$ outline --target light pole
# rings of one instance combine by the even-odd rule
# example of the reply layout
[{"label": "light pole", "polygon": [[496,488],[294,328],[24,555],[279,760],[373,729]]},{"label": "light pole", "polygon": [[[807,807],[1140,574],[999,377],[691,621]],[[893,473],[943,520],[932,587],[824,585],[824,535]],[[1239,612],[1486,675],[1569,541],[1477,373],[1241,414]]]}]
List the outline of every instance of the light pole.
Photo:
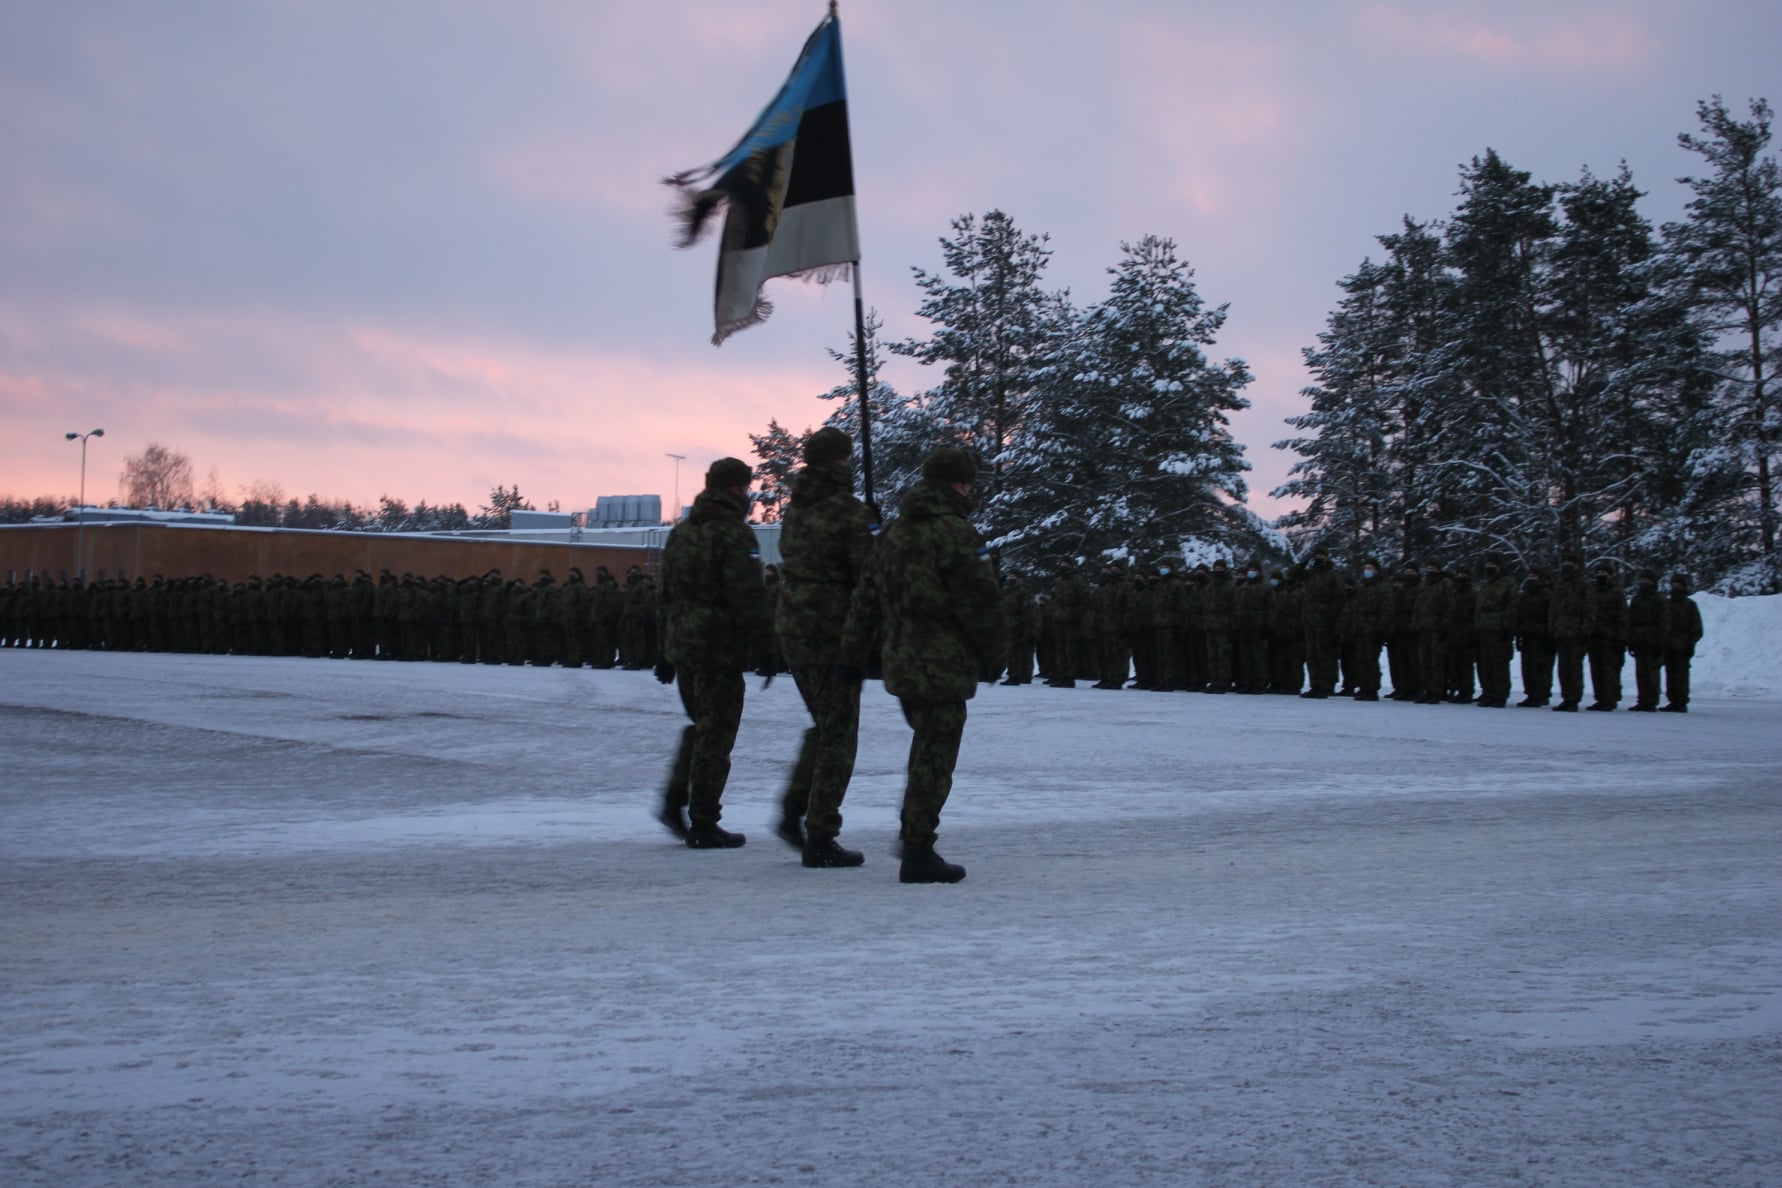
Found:
[{"label": "light pole", "polygon": [[674,500],[671,515],[671,525],[677,523],[680,511],[679,496],[679,475],[680,463],[684,461],[686,456],[668,452],[665,456],[675,460]]},{"label": "light pole", "polygon": [[81,444],[80,506],[77,515],[77,580],[84,582],[84,510],[85,506],[84,491],[87,442],[90,437],[101,437],[105,434],[103,428],[97,428],[84,434],[70,431],[65,434],[65,440],[79,440]]}]

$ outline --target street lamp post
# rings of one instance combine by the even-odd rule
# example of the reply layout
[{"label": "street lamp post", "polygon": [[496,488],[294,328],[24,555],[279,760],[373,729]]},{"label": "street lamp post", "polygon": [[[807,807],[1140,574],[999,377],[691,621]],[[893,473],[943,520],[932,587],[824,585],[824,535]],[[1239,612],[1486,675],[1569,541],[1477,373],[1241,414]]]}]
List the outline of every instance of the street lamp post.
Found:
[{"label": "street lamp post", "polygon": [[77,580],[84,582],[84,511],[85,507],[84,490],[87,442],[90,437],[101,437],[105,434],[103,428],[97,428],[84,434],[70,431],[65,434],[65,440],[79,440],[81,444],[81,469],[79,503],[77,514]]},{"label": "street lamp post", "polygon": [[686,456],[668,452],[665,456],[675,460],[674,500],[671,515],[671,524],[678,523],[679,513],[681,509],[679,502],[679,477],[680,463],[684,461]]}]

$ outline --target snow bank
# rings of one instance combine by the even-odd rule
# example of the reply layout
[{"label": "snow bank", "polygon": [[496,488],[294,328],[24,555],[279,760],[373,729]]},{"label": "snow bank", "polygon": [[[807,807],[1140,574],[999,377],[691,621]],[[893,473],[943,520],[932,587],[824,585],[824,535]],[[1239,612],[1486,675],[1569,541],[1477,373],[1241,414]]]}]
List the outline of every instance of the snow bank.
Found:
[{"label": "snow bank", "polygon": [[1782,595],[1730,598],[1698,592],[1693,596],[1703,618],[1704,634],[1692,668],[1692,688],[1695,696],[1782,698]]}]

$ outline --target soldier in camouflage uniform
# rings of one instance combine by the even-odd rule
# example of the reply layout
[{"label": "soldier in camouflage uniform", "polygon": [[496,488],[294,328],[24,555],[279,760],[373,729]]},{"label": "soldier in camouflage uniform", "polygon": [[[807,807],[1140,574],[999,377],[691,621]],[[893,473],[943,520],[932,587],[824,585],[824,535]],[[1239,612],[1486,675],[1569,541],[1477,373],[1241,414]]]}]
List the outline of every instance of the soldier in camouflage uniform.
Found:
[{"label": "soldier in camouflage uniform", "polygon": [[1238,694],[1263,694],[1268,686],[1268,635],[1273,593],[1263,578],[1263,566],[1259,559],[1248,564],[1234,587],[1232,625],[1235,689]]},{"label": "soldier in camouflage uniform", "polygon": [[1476,637],[1474,628],[1475,596],[1470,573],[1463,567],[1457,567],[1451,582],[1445,622],[1446,666],[1446,701],[1456,704],[1471,704],[1474,699],[1474,685],[1477,656]]},{"label": "soldier in camouflage uniform", "polygon": [[1659,712],[1686,713],[1690,694],[1690,668],[1695,649],[1704,634],[1700,611],[1690,596],[1689,580],[1685,574],[1672,574],[1669,583],[1669,601],[1666,607],[1665,624],[1665,684],[1666,702]]},{"label": "soldier in camouflage uniform", "polygon": [[1440,704],[1445,698],[1447,670],[1446,620],[1451,591],[1448,577],[1435,562],[1426,562],[1413,606],[1412,625],[1417,637],[1417,670],[1422,688],[1416,700],[1416,704]]},{"label": "soldier in camouflage uniform", "polygon": [[622,612],[623,594],[609,570],[603,565],[597,567],[592,596],[592,610],[593,628],[589,656],[591,665],[598,669],[610,669],[614,667],[619,635],[619,623]]},{"label": "soldier in camouflage uniform", "polygon": [[1106,689],[1123,689],[1130,669],[1130,652],[1126,636],[1127,610],[1132,594],[1124,567],[1116,562],[1109,562],[1104,568],[1090,601],[1095,643],[1095,669],[1098,679],[1093,688]]},{"label": "soldier in camouflage uniform", "polygon": [[982,539],[968,522],[977,465],[966,451],[944,446],[924,459],[921,479],[903,499],[898,518],[891,523],[870,557],[844,632],[843,657],[854,680],[862,674],[876,639],[881,638],[885,690],[900,699],[905,718],[913,731],[901,817],[902,862],[899,877],[903,883],[953,883],[965,878],[963,867],[943,861],[934,849],[941,812],[949,796],[969,699],[975,695],[983,656],[1001,647],[1004,633],[998,584]]},{"label": "soldier in camouflage uniform", "polygon": [[1393,599],[1378,561],[1370,557],[1363,560],[1360,582],[1344,607],[1348,627],[1345,640],[1351,671],[1352,698],[1359,701],[1378,702],[1380,698],[1381,677],[1380,654],[1392,617]]},{"label": "soldier in camouflage uniform", "polygon": [[780,648],[814,725],[806,730],[782,807],[779,836],[802,849],[802,865],[812,868],[854,867],[864,863],[863,853],[841,847],[836,840],[842,824],[841,807],[856,759],[860,686],[836,676],[841,657],[841,635],[852,593],[859,580],[876,527],[870,509],[853,494],[852,439],[838,428],[826,427],[812,434],[804,446],[805,467],[796,477],[782,520],[780,546],[783,559],[774,612]]},{"label": "soldier in camouflage uniform", "polygon": [[1586,709],[1597,712],[1610,712],[1616,709],[1621,698],[1628,621],[1626,603],[1620,586],[1614,581],[1613,568],[1608,562],[1600,562],[1594,567],[1590,593],[1592,608],[1592,625],[1588,645],[1589,668],[1594,700]]},{"label": "soldier in camouflage uniform", "polygon": [[1477,666],[1481,695],[1475,704],[1489,708],[1502,708],[1507,705],[1511,687],[1510,668],[1513,655],[1514,615],[1516,592],[1513,580],[1503,572],[1500,561],[1495,557],[1487,557],[1483,568],[1484,578],[1475,595],[1473,620]]},{"label": "soldier in camouflage uniform", "polygon": [[714,461],[688,516],[670,532],[662,554],[662,587],[658,602],[663,649],[654,669],[659,680],[676,683],[691,726],[683,730],[659,819],[692,849],[736,848],[745,844],[746,836],[721,828],[721,799],[731,766],[730,757],[744,706],[744,672],[753,667],[771,625],[756,539],[747,522],[752,468],[736,458]]},{"label": "soldier in camouflage uniform", "polygon": [[1207,681],[1204,692],[1223,695],[1231,690],[1234,678],[1233,629],[1235,595],[1228,564],[1223,558],[1213,563],[1210,581],[1202,591],[1200,603],[1200,618],[1207,661]]},{"label": "soldier in camouflage uniform", "polygon": [[1304,650],[1309,685],[1300,696],[1309,699],[1327,699],[1336,689],[1338,653],[1337,629],[1343,601],[1341,579],[1332,565],[1328,549],[1320,547],[1315,549],[1311,566],[1305,578],[1301,597]]},{"label": "soldier in camouflage uniform", "polygon": [[1046,666],[1046,683],[1052,687],[1074,688],[1082,660],[1081,656],[1082,622],[1086,616],[1089,596],[1074,562],[1067,562],[1061,565],[1047,604],[1047,619],[1051,641],[1051,655]]},{"label": "soldier in camouflage uniform", "polygon": [[1393,689],[1389,699],[1396,701],[1415,701],[1422,693],[1422,678],[1419,666],[1417,633],[1413,624],[1416,602],[1421,583],[1420,571],[1414,562],[1407,561],[1394,580],[1390,598],[1391,616],[1387,637],[1388,669]]},{"label": "soldier in camouflage uniform", "polygon": [[1639,574],[1635,593],[1629,603],[1627,630],[1628,648],[1634,658],[1636,693],[1636,702],[1632,710],[1640,712],[1656,712],[1659,707],[1664,660],[1667,621],[1666,604],[1658,591],[1657,574],[1651,570],[1644,570]]},{"label": "soldier in camouflage uniform", "polygon": [[1576,712],[1580,707],[1584,689],[1584,667],[1587,648],[1592,630],[1592,605],[1589,588],[1582,575],[1579,558],[1568,554],[1562,560],[1559,580],[1554,588],[1549,610],[1549,632],[1557,654],[1557,671],[1561,700],[1553,709],[1557,712]]},{"label": "soldier in camouflage uniform", "polygon": [[1551,697],[1555,657],[1549,623],[1552,595],[1543,568],[1531,566],[1514,606],[1516,645],[1521,657],[1520,668],[1525,697],[1516,705],[1523,708],[1546,707]]},{"label": "soldier in camouflage uniform", "polygon": [[1006,679],[1001,683],[1006,686],[1016,686],[1031,683],[1034,666],[1035,643],[1037,638],[1038,610],[1021,572],[1012,571],[1004,578],[1004,610],[1006,637]]}]

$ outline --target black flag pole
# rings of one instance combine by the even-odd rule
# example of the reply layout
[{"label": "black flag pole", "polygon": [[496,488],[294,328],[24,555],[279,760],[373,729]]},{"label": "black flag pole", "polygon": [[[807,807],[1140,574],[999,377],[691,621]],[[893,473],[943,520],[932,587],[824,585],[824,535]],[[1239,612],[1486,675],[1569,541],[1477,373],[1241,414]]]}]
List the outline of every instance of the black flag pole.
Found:
[{"label": "black flag pole", "polygon": [[859,261],[854,261],[854,307],[856,330],[856,343],[855,362],[860,415],[860,427],[864,501],[872,512],[875,523],[881,519],[874,495],[874,486],[870,426],[868,360],[866,337],[867,333]]}]

